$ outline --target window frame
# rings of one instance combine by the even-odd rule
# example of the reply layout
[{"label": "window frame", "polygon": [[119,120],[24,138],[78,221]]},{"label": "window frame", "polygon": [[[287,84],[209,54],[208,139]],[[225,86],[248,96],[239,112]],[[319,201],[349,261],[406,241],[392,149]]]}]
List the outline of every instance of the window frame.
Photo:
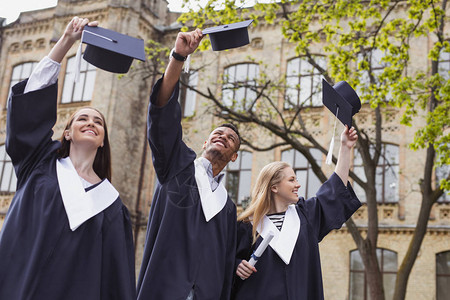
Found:
[{"label": "window frame", "polygon": [[[188,87],[180,83],[179,88],[179,95],[178,100],[180,104],[181,108],[182,116],[183,118],[190,117],[194,116],[196,112],[196,99],[197,93]],[[196,89],[198,82],[198,75],[199,75],[198,71],[193,70],[188,73],[182,72],[180,79],[181,81],[186,82],[190,86]]]},{"label": "window frame", "polygon": [[[9,84],[9,89],[8,100],[10,96],[11,95],[12,87],[18,83],[30,77],[31,74],[34,69],[38,64],[40,62],[36,61],[25,61],[27,62],[22,62],[15,65],[12,68],[11,76]],[[29,72],[25,72],[28,74],[23,74],[24,68],[24,67],[30,65],[29,70]],[[15,73],[18,67],[22,68],[17,72],[20,72],[19,76],[15,78]],[[7,103],[8,101],[7,100],[5,105],[7,108]]]},{"label": "window frame", "polygon": [[[298,193],[304,191],[304,198],[307,199],[315,196],[322,183],[314,172],[312,168],[311,164],[302,153],[297,150],[293,148],[289,148],[281,151],[281,160],[290,164],[294,171],[301,186]],[[313,156],[317,155],[316,162],[322,167],[323,156],[322,152],[316,148],[310,147],[309,150]],[[303,159],[306,163],[306,165],[298,166],[297,159]],[[305,179],[299,177],[299,172],[305,172],[306,174]],[[282,157],[286,154],[292,157],[292,161]],[[316,181],[317,185],[310,186],[310,184],[314,184],[314,181]],[[288,154],[288,152],[293,152],[292,154]]]},{"label": "window frame", "polygon": [[[319,107],[323,106],[321,97],[322,85],[322,75],[318,69],[308,62],[308,58],[305,56],[300,56],[289,59],[286,63],[286,70],[285,77],[286,85],[283,104],[283,110],[289,110],[298,107]],[[301,84],[303,78],[310,78],[308,96],[305,100],[302,100],[302,92],[303,90]],[[315,58],[321,58],[317,60],[321,67],[326,68],[327,61],[326,60],[326,56],[320,55],[314,55]],[[289,91],[295,91],[296,96],[296,100],[292,103],[288,101]],[[298,60],[296,73],[289,73],[290,65],[294,65]],[[294,87],[289,87],[288,82],[292,80],[296,81]],[[307,64],[306,70],[310,69],[309,72],[302,72],[303,64]]]},{"label": "window frame", "polygon": [[[363,300],[369,300],[367,274],[363,261],[358,249],[354,249],[349,252],[349,283],[348,294],[349,300],[353,300],[352,288],[353,284],[352,278],[352,274],[363,274],[364,278],[363,295]],[[385,296],[386,294],[386,289],[384,285],[384,275],[397,275],[398,269],[398,253],[395,251],[383,248],[377,248],[377,257],[378,263],[383,280],[383,286],[385,290]],[[385,271],[385,258],[388,252],[390,256],[391,255],[395,255],[395,259],[396,271]],[[358,270],[352,270],[352,262],[353,264],[352,255],[353,253],[357,253],[359,255],[360,261],[362,265],[362,270],[356,269]],[[378,256],[379,251],[381,251],[380,255]],[[393,293],[393,289],[391,292]]]},{"label": "window frame", "polygon": [[[248,192],[243,199],[238,199],[241,191],[240,189],[242,184],[241,179],[242,181],[242,172],[249,172],[249,179],[251,185],[252,170],[253,166],[253,153],[249,151],[245,150],[238,150],[238,157],[237,161],[228,163],[224,171],[224,185],[226,188],[231,200],[237,205],[245,206],[250,202],[245,202],[250,200],[250,184],[249,187]],[[238,182],[236,189],[229,186],[229,174],[237,174]],[[245,163],[250,165],[248,167],[242,167],[243,163],[243,158],[247,156],[245,155],[249,155],[249,160]],[[232,190],[237,195],[235,200],[232,194]],[[232,168],[235,163],[238,164],[237,168]],[[244,155],[243,153],[247,153]]]},{"label": "window frame", "polygon": [[[86,61],[82,59],[80,67],[79,82],[75,82],[74,80],[76,68],[75,64],[76,56],[67,57],[64,76],[64,80],[62,90],[60,103],[64,105],[68,104],[89,102],[92,101],[93,91],[94,93],[95,81],[97,72],[97,68]],[[79,99],[74,99],[76,93],[79,93]],[[87,86],[89,81],[92,86]],[[70,96],[69,96],[65,93],[70,93]],[[85,95],[86,93],[91,95]]]},{"label": "window frame", "polygon": [[[250,96],[253,92],[256,100],[256,91],[257,81],[259,73],[259,64],[252,62],[245,62],[227,66],[224,68],[222,77],[223,81],[222,86],[222,102],[225,106],[242,109],[247,110],[249,109],[249,105],[254,99]],[[246,67],[246,72],[244,80],[229,80],[232,79],[240,79],[241,75],[237,72],[240,67]],[[243,97],[237,98],[237,94],[243,89]],[[251,67],[254,67],[253,73],[254,77],[250,77],[248,73],[251,73]],[[225,98],[228,93],[231,93],[231,99]],[[234,69],[233,76],[229,74]],[[254,85],[254,90],[249,86]],[[244,87],[239,87],[240,85],[244,85]]]},{"label": "window frame", "polygon": [[[11,194],[16,192],[16,189],[17,179],[13,165],[11,159],[7,153],[5,144],[1,145],[0,146],[0,194]],[[8,188],[4,190],[3,189],[5,174],[8,170],[9,167],[10,172],[5,176],[9,176],[8,183]]]},{"label": "window frame", "polygon": [[[399,181],[400,169],[399,154],[400,146],[395,144],[387,143],[382,143],[382,152],[380,156],[379,161],[376,168],[376,199],[378,204],[398,204],[400,196],[399,195],[399,190],[400,179]],[[397,180],[395,183],[396,192],[394,201],[387,201],[386,188],[387,190],[387,177],[386,172],[392,171],[392,167],[397,169],[396,170],[393,175],[395,176]],[[366,181],[363,162],[357,149],[354,149],[353,166],[353,171],[354,173],[363,177],[362,179]],[[367,203],[366,195],[364,189],[355,182],[354,183],[354,187],[355,192],[362,203]],[[396,151],[395,161],[392,163],[386,160],[386,150],[388,146],[391,147],[395,147]],[[379,169],[383,170],[381,173],[381,182],[377,181],[379,177]],[[372,143],[370,151],[373,156],[374,147]],[[360,159],[360,163],[356,162]],[[380,192],[382,192],[380,197]]]},{"label": "window frame", "polygon": [[[450,268],[447,266],[450,266],[450,262],[448,260],[450,260],[450,249],[449,251],[445,251],[437,253],[436,254],[436,300],[443,300],[448,298],[443,298],[439,297],[439,284],[440,280],[438,279],[447,278],[447,280],[450,280]],[[440,273],[439,270],[439,264],[438,259],[439,261],[440,256],[447,256],[447,261],[442,263],[446,264],[447,273]],[[442,285],[447,288],[446,292],[450,292],[450,286],[445,284]]]}]

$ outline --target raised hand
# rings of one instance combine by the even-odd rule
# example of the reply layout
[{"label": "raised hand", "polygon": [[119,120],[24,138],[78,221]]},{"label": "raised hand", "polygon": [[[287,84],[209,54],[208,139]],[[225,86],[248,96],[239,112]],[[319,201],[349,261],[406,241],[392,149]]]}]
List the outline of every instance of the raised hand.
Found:
[{"label": "raised hand", "polygon": [[201,30],[197,28],[196,30],[189,32],[179,32],[175,43],[175,52],[183,56],[186,56],[194,52],[197,48],[199,44],[203,37],[202,31]]},{"label": "raised hand", "polygon": [[348,126],[346,125],[344,130],[341,135],[341,145],[350,149],[355,146],[356,143],[358,139],[358,136],[356,131],[354,127],[352,127],[349,129],[348,130]]},{"label": "raised hand", "polygon": [[69,22],[69,23],[66,28],[64,34],[64,36],[73,40],[74,41],[80,39],[85,25],[93,26],[97,26],[98,22],[97,21],[89,22],[89,19],[85,18],[80,18],[76,16]]},{"label": "raised hand", "polygon": [[83,28],[87,25],[92,26],[97,26],[99,22],[95,21],[91,22],[86,18],[74,17],[69,23],[66,28],[62,36],[55,45],[50,52],[48,56],[53,60],[60,63],[68,51],[72,46],[75,42],[81,38]]}]

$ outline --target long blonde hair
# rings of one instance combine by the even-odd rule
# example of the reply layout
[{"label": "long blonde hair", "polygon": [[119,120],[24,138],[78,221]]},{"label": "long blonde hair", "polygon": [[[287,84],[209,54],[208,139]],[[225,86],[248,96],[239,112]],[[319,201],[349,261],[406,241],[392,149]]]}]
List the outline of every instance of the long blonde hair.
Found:
[{"label": "long blonde hair", "polygon": [[253,223],[252,233],[253,239],[253,243],[255,243],[258,236],[256,230],[266,214],[269,213],[273,200],[273,196],[271,188],[282,181],[284,175],[282,171],[286,168],[291,166],[287,163],[278,161],[270,163],[263,168],[259,174],[255,185],[251,194],[251,202],[247,209],[238,217],[238,221],[248,222],[252,221]]}]

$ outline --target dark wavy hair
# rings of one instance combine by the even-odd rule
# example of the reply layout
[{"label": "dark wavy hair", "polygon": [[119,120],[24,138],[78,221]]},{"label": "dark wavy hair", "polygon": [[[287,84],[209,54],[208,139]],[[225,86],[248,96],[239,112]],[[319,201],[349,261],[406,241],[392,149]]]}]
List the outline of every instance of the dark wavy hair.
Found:
[{"label": "dark wavy hair", "polygon": [[96,154],[93,165],[94,172],[102,179],[107,178],[110,182],[112,177],[111,164],[111,153],[109,140],[108,136],[108,132],[104,115],[98,110],[92,107],[82,107],[72,114],[69,119],[60,138],[61,146],[58,151],[58,157],[63,158],[68,157],[70,153],[70,141],[65,139],[65,131],[71,128],[75,115],[82,109],[91,109],[99,113],[103,121],[104,135],[103,147],[99,147]]}]

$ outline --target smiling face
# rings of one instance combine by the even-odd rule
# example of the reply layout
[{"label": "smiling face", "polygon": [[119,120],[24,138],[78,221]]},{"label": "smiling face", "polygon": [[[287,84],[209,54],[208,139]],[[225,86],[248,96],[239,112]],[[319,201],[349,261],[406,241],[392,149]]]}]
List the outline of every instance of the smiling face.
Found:
[{"label": "smiling face", "polygon": [[74,115],[73,120],[69,128],[65,130],[64,135],[65,135],[65,139],[76,145],[84,145],[91,148],[96,149],[103,146],[105,134],[104,125],[104,121],[100,113],[93,109],[85,108],[80,110]]},{"label": "smiling face", "polygon": [[298,191],[301,185],[298,183],[296,175],[294,171],[291,167],[287,167],[282,170],[282,178],[280,182],[272,186],[271,189],[274,197],[274,201],[279,205],[287,208],[290,204],[294,204],[298,202]]},{"label": "smiling face", "polygon": [[239,138],[235,131],[230,128],[226,127],[218,127],[211,133],[208,139],[203,146],[204,151],[204,156],[211,161],[218,158],[223,161],[229,162],[230,161],[234,161],[237,157],[237,151],[239,148]]}]

